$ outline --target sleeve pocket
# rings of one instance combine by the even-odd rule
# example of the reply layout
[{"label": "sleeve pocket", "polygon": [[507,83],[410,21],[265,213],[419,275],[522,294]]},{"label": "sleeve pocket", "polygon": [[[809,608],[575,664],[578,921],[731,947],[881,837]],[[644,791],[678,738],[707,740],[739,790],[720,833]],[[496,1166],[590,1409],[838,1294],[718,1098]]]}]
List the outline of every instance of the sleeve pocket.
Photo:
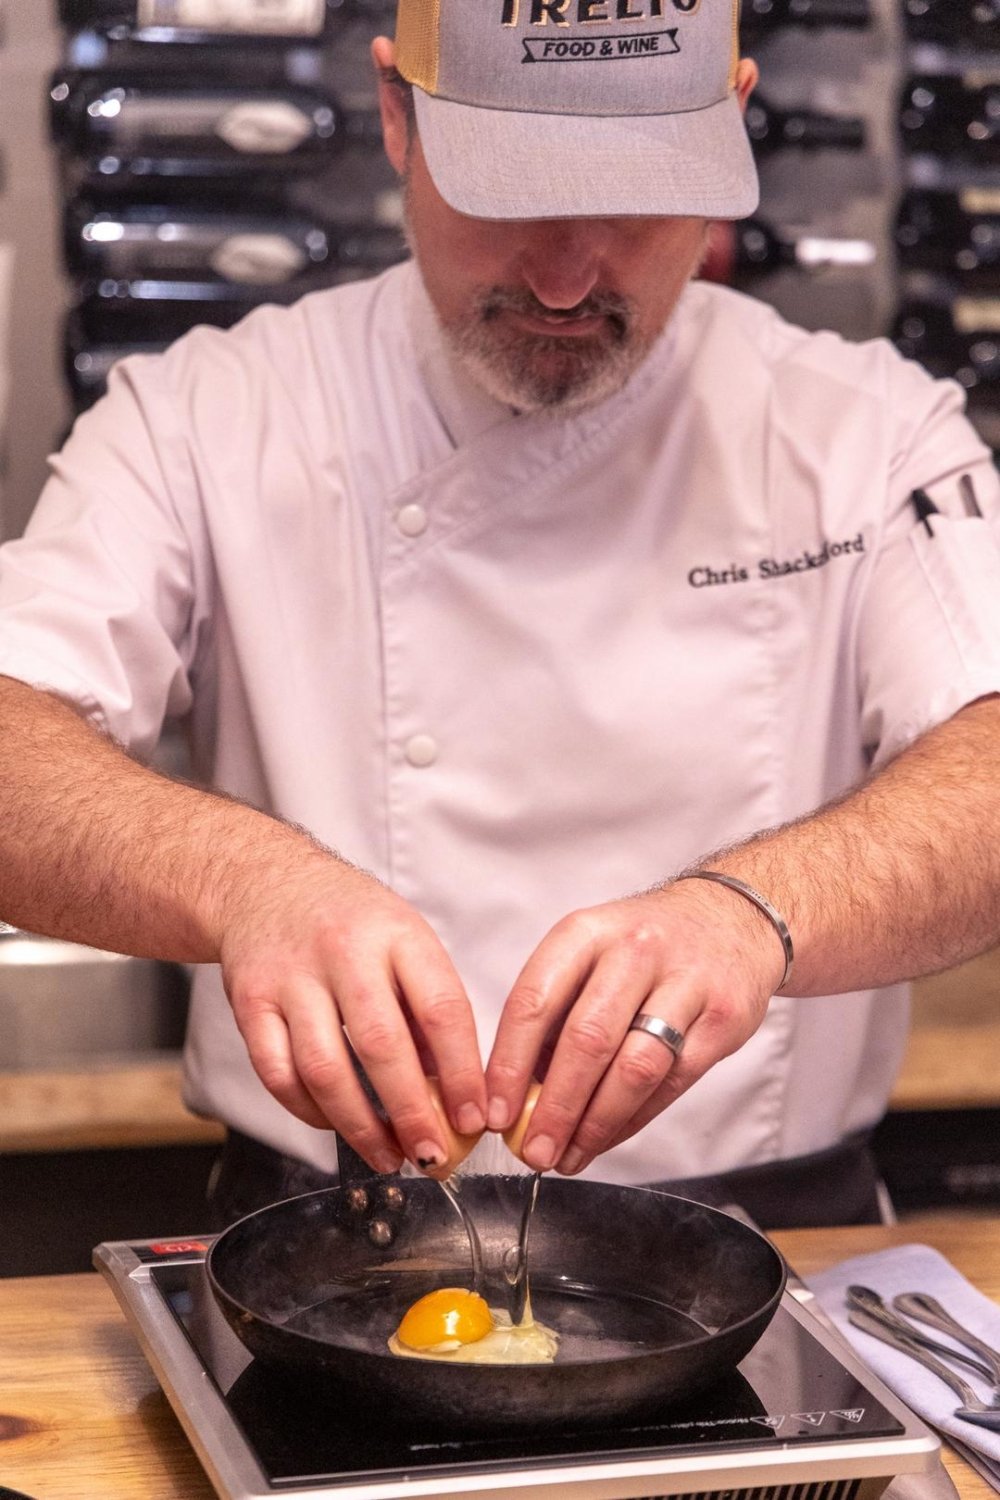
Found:
[{"label": "sleeve pocket", "polygon": [[910,533],[910,544],[933,594],[962,664],[971,672],[996,661],[1000,637],[1000,544],[989,521],[973,517],[956,519],[940,513],[929,520],[930,532],[920,523]]}]

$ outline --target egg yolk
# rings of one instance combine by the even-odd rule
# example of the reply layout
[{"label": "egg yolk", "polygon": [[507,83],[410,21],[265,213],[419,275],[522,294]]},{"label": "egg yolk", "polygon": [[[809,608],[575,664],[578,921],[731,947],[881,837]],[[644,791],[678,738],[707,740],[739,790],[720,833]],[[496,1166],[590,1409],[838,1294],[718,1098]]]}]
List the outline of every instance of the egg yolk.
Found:
[{"label": "egg yolk", "polygon": [[411,1306],[402,1319],[396,1335],[400,1343],[412,1349],[427,1350],[444,1344],[461,1345],[477,1342],[491,1332],[494,1325],[490,1310],[483,1298],[477,1294],[462,1288],[441,1288],[424,1296]]}]

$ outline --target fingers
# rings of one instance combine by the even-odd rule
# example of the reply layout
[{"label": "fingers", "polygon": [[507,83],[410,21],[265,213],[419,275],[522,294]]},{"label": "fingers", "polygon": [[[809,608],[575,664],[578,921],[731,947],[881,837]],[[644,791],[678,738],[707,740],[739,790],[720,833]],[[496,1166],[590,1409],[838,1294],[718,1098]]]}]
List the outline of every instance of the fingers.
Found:
[{"label": "fingers", "polygon": [[447,1113],[456,1130],[464,1135],[481,1133],[486,1126],[487,1092],[475,1022],[469,1001],[456,969],[429,928],[419,941],[411,941],[393,955],[397,982],[411,1013],[418,1055],[434,1059],[430,1070],[438,1076]]},{"label": "fingers", "polygon": [[[520,1155],[533,1168],[572,1174],[650,1120],[720,1060],[745,1042],[761,1022],[770,994],[768,975],[755,979],[744,947],[695,893],[656,892],[573,915],[555,927],[530,958],[507,1002],[487,1071],[491,1128],[517,1114],[532,1070],[541,1077],[539,1059],[555,1027],[557,1039]],[[645,1011],[687,1036],[680,1059],[657,1035],[630,1029],[636,1015]]]},{"label": "fingers", "polygon": [[[720,1057],[710,1040],[711,1028],[700,1021],[702,1000],[692,991],[685,1000],[677,990],[655,992],[641,1007],[641,1013],[658,1016],[685,1036],[679,1055],[652,1033],[627,1030],[614,1065],[595,1090],[566,1150],[555,1165],[562,1174],[573,1175],[584,1170],[597,1155],[618,1145],[652,1121],[701,1078]],[[683,1018],[697,1012],[689,1022]]]},{"label": "fingers", "polygon": [[[270,1092],[296,1116],[316,1128],[334,1128],[379,1172],[397,1171],[404,1155],[422,1169],[436,1173],[448,1167],[456,1151],[455,1133],[476,1137],[485,1124],[486,1090],[471,1007],[452,964],[429,928],[414,913],[412,922],[355,927],[296,965],[283,961],[277,982],[273,960],[229,987],[234,1012],[256,1071]],[[357,1078],[351,1055],[353,1048],[389,1121],[382,1121]],[[444,1110],[437,1105],[427,1082],[427,1072],[441,1074]],[[386,948],[387,931],[395,938]]]},{"label": "fingers", "polygon": [[[689,1030],[701,1009],[701,999],[695,990],[678,985],[650,994],[632,982],[605,990],[613,965],[599,965],[593,976],[597,994],[588,983],[568,1017],[551,1062],[522,1154],[526,1161],[540,1171],[556,1166],[561,1173],[575,1174],[606,1148],[649,1097],[656,1093],[678,1064],[675,1054],[656,1037],[629,1029],[638,1012],[658,1015],[683,1034]],[[581,1066],[580,1038],[586,1038],[585,1065]],[[593,1045],[599,1036],[600,1049]]]},{"label": "fingers", "polygon": [[342,1025],[327,989],[314,979],[301,977],[279,986],[264,986],[257,993],[248,990],[233,997],[233,1010],[253,1065],[265,1088],[295,1116],[319,1130],[335,1127],[358,1153],[379,1172],[397,1172],[403,1157],[393,1131],[381,1120],[364,1092],[351,1061]]},{"label": "fingers", "polygon": [[[532,1070],[540,1074],[539,1059],[554,1024],[561,1021],[561,1030],[547,1067],[543,1091],[524,1141],[522,1159],[540,1171],[560,1163],[572,1139],[583,1129],[582,1148],[596,1154],[662,1080],[673,1061],[666,1049],[625,1043],[629,1025],[654,990],[663,965],[662,938],[638,907],[624,907],[614,913],[614,931],[583,912],[559,924],[531,956],[506,1004],[487,1071],[490,1094],[490,1126],[495,1129],[505,1113],[515,1118]],[[698,1013],[698,1003],[679,996],[672,1001],[678,1018],[671,1023],[683,1027]]]},{"label": "fingers", "polygon": [[518,1118],[533,1073],[537,1073],[537,1059],[551,1047],[552,1033],[576,998],[587,977],[593,958],[593,951],[574,924],[565,920],[552,929],[525,964],[504,1006],[486,1072],[488,1099],[488,1128],[494,1131],[504,1131]]},{"label": "fingers", "polygon": [[238,998],[231,994],[230,1000],[236,1022],[242,1036],[255,1071],[263,1084],[292,1114],[314,1128],[329,1128],[329,1122],[318,1107],[299,1077],[293,1059],[291,1041],[282,1008],[276,996],[269,992],[259,995],[249,992]]}]

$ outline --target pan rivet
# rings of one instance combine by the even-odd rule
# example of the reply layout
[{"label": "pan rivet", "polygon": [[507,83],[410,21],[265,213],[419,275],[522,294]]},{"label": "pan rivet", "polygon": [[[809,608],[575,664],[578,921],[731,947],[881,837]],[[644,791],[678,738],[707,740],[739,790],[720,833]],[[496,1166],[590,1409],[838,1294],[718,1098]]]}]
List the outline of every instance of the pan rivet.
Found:
[{"label": "pan rivet", "polygon": [[399,1211],[403,1208],[406,1200],[403,1191],[397,1186],[387,1186],[384,1191],[384,1200],[385,1206],[391,1210]]},{"label": "pan rivet", "polygon": [[385,1247],[392,1243],[394,1236],[391,1226],[383,1220],[374,1220],[369,1227],[369,1238],[377,1247]]},{"label": "pan rivet", "polygon": [[346,1201],[349,1209],[355,1212],[363,1212],[369,1207],[369,1197],[367,1192],[364,1188],[354,1187],[348,1190],[346,1194]]}]

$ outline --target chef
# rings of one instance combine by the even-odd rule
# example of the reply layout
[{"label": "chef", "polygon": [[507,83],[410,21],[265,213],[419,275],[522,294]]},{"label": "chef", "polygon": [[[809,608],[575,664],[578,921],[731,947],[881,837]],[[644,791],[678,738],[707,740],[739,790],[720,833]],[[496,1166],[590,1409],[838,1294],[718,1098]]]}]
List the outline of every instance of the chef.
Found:
[{"label": "chef", "polygon": [[[884,1109],[907,1034],[906,980],[962,961],[1000,939],[1000,484],[954,384],[934,382],[881,341],[860,346],[790,327],[767,306],[695,279],[709,220],[751,214],[758,189],[741,113],[757,70],[738,56],[731,0],[400,0],[396,40],[375,42],[386,149],[404,184],[412,261],[380,277],[255,311],[230,332],[197,328],[162,356],[125,359],[59,455],[25,538],[4,548],[0,565],[0,916],[30,930],[197,965],[184,1069],[188,1104],[230,1128],[215,1195],[221,1218],[330,1179],[337,1131],[379,1172],[445,1164],[449,1140],[425,1079],[434,1074],[455,1131],[503,1130],[519,1115],[534,1075],[545,1080],[522,1146],[532,1167],[737,1200],[768,1224],[872,1218],[881,1210],[868,1136]],[[187,724],[195,779],[174,782],[146,765],[167,719]],[[375,1111],[350,1064],[354,1052],[385,1108]]]}]

